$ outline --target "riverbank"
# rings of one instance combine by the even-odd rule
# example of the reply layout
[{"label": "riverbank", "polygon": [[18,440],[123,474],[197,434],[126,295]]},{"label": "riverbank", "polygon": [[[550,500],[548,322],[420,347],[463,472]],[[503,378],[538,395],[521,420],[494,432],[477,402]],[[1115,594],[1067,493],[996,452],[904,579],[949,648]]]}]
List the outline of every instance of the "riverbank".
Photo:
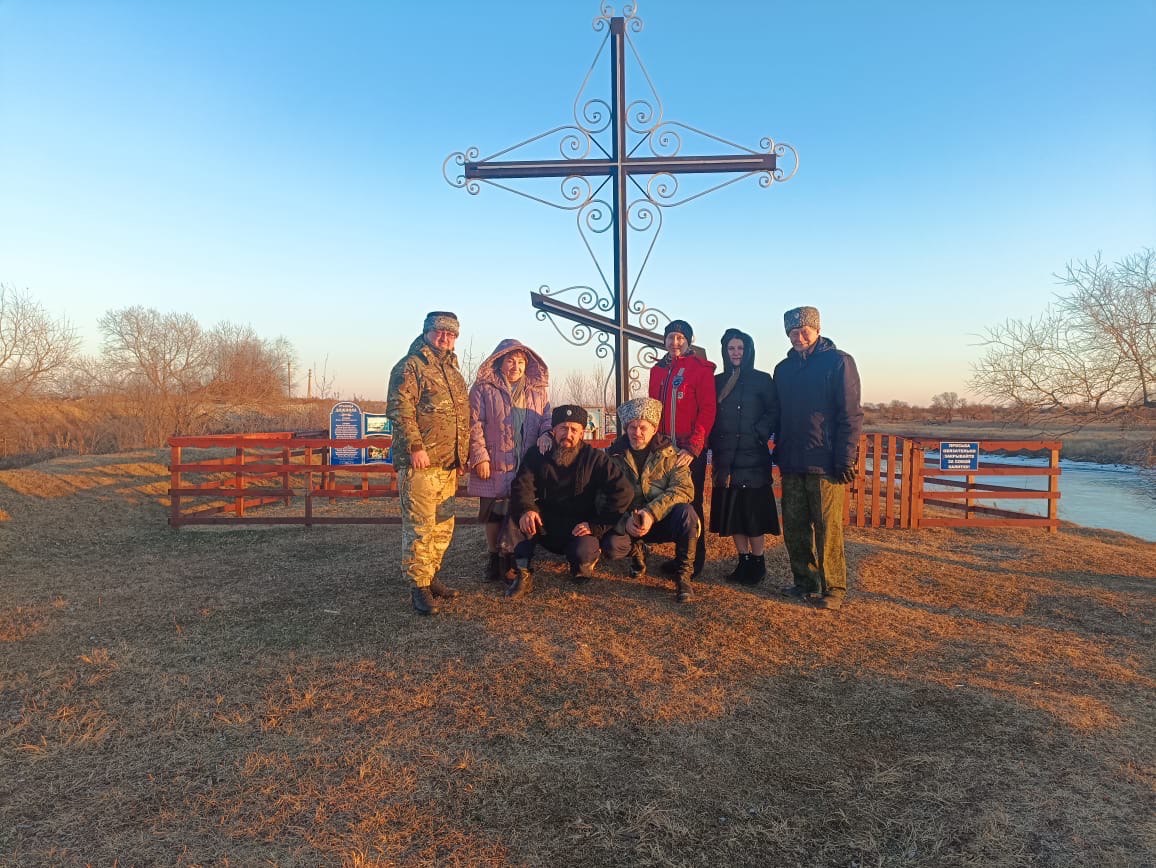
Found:
[{"label": "riverbank", "polygon": [[540,559],[536,592],[513,604],[480,579],[482,529],[460,527],[442,575],[465,592],[433,620],[414,617],[396,570],[399,529],[361,526],[172,531],[164,524],[165,452],[57,460],[0,474],[0,649],[0,860],[16,864],[278,863],[282,865],[461,864],[643,864],[1134,865],[1152,852],[1151,732],[1156,725],[1156,546],[1119,533],[1065,526],[1056,534],[1026,530],[849,530],[852,600],[837,614],[788,603],[775,588],[789,573],[781,540],[771,539],[766,557],[774,580],[755,590],[725,584],[734,549],[712,535],[696,604],[679,608],[661,579],[630,580],[617,564],[583,587],[569,584],[557,559]]},{"label": "riverbank", "polygon": [[1029,427],[962,420],[956,420],[951,423],[870,421],[864,428],[869,431],[940,441],[961,441],[1021,439],[1025,440],[1058,439],[1062,441],[1061,457],[1065,459],[1103,464],[1120,464],[1156,467],[1156,423],[1130,429],[1122,429],[1118,426],[1102,425],[1089,426],[1077,431],[1069,431],[1063,427]]}]

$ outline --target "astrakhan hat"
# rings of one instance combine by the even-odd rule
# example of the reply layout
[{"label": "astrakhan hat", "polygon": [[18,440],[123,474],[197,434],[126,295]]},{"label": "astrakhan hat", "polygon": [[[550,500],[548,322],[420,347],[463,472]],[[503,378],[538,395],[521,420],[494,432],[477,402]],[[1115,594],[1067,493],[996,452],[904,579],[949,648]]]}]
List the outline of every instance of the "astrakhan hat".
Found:
[{"label": "astrakhan hat", "polygon": [[617,408],[617,416],[620,425],[624,427],[631,421],[640,420],[650,421],[656,428],[660,425],[662,410],[662,401],[647,397],[638,397],[625,402]]}]

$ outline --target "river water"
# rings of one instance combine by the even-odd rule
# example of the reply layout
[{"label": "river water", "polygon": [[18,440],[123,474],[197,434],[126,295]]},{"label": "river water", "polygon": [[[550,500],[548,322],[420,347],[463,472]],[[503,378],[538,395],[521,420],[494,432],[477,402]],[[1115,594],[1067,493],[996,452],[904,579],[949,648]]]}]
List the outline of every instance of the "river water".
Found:
[{"label": "river water", "polygon": [[[1060,493],[1058,515],[1060,519],[1085,526],[1120,531],[1156,543],[1156,471],[1124,465],[1106,465],[1065,460],[1061,460]],[[1043,500],[1007,501],[984,501],[977,498],[977,503],[1041,515],[1047,515],[1047,502]],[[1046,476],[984,478],[977,473],[977,480],[1043,490],[1047,487]],[[1048,466],[1045,459],[994,456],[981,455],[983,462],[1029,466]],[[937,454],[929,451],[929,458]]]}]

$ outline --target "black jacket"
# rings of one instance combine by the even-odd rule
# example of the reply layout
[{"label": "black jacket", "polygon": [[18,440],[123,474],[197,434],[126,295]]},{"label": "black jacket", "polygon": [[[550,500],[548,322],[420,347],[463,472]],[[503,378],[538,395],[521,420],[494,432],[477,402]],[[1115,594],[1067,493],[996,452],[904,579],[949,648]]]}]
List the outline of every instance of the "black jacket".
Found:
[{"label": "black jacket", "polygon": [[610,459],[604,451],[582,442],[574,462],[567,467],[561,467],[553,461],[554,451],[543,455],[535,448],[530,449],[512,484],[510,498],[510,516],[517,522],[526,511],[537,511],[542,517],[546,535],[555,537],[569,535],[573,527],[588,521],[594,534],[599,536],[617,523],[632,502],[633,488],[617,464]]},{"label": "black jacket", "polygon": [[779,423],[779,402],[774,382],[769,374],[754,369],[755,350],[751,336],[736,329],[728,329],[722,337],[723,359],[723,372],[715,376],[716,395],[721,393],[733,370],[726,352],[727,345],[734,337],[744,341],[744,352],[738,383],[719,405],[710,437],[714,486],[734,486],[761,487],[771,484],[771,458],[768,442]]},{"label": "black jacket", "polygon": [[854,358],[838,349],[829,338],[820,337],[812,351],[805,358],[792,348],[785,359],[776,366],[774,375],[780,406],[780,421],[775,433],[774,461],[783,473],[811,473],[833,475],[840,469],[854,466],[862,430],[863,415],[860,404],[861,385]]}]

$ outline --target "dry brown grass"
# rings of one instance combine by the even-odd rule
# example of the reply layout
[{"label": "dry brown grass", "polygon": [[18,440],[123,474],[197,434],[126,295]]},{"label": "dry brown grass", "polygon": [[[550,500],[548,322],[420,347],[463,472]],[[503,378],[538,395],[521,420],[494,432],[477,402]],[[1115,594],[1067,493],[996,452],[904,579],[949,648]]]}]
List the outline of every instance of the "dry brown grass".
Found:
[{"label": "dry brown grass", "polygon": [[[444,572],[467,592],[435,619],[416,619],[397,574],[398,528],[340,527],[170,531],[163,521],[164,454],[147,453],[48,462],[0,477],[0,642],[0,864],[351,865],[956,865],[1151,866],[1155,850],[1156,545],[1106,531],[853,531],[848,539],[854,584],[851,606],[834,615],[783,602],[772,586],[750,591],[721,584],[732,550],[714,538],[697,605],[679,608],[661,580],[630,581],[619,568],[575,591],[554,560],[540,562],[541,589],[522,603],[508,603],[480,580],[480,528],[460,528]],[[787,575],[781,545],[767,552],[773,574]]]}]

